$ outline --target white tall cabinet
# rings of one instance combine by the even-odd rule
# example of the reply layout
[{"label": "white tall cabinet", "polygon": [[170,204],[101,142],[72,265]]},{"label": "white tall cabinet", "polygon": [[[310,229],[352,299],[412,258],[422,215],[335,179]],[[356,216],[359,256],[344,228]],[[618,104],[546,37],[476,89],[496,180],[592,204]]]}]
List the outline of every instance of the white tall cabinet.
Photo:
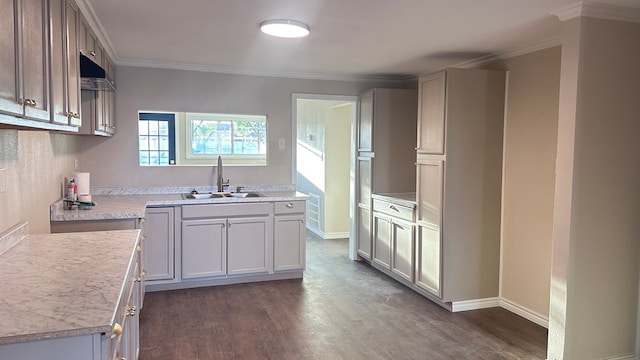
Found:
[{"label": "white tall cabinet", "polygon": [[355,241],[358,255],[367,260],[372,260],[372,192],[415,192],[414,144],[407,139],[416,139],[416,123],[417,95],[416,90],[376,88],[361,92],[358,101],[358,116],[356,140],[355,179],[355,203],[353,211],[355,223]]},{"label": "white tall cabinet", "polygon": [[492,298],[498,296],[502,160],[505,84],[505,72],[477,69],[448,69],[442,72],[419,77],[419,105],[416,164],[417,196],[415,286],[447,302]]}]

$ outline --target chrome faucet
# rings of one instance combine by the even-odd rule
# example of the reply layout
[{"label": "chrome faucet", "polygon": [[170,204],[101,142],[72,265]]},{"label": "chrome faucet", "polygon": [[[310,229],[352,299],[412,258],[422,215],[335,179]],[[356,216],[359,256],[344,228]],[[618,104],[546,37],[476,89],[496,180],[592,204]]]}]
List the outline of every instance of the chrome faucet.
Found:
[{"label": "chrome faucet", "polygon": [[225,185],[229,186],[229,182],[228,178],[225,183],[223,176],[223,169],[222,160],[221,156],[218,156],[217,161],[217,190],[218,192],[222,192],[224,191],[224,187]]}]

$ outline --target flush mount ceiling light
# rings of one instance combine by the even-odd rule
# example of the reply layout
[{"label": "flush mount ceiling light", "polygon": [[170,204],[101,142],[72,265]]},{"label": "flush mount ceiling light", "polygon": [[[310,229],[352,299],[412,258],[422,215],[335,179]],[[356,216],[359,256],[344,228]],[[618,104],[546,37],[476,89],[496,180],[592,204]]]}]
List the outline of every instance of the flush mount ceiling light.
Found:
[{"label": "flush mount ceiling light", "polygon": [[260,28],[263,33],[273,36],[288,38],[297,38],[306,36],[310,34],[310,29],[308,25],[302,22],[294,20],[282,19],[276,19],[264,21],[260,24]]}]

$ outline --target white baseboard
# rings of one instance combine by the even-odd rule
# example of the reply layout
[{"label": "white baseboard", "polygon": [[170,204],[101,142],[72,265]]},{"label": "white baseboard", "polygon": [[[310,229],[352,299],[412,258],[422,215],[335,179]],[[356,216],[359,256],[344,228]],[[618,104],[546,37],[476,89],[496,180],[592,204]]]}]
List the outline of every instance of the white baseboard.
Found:
[{"label": "white baseboard", "polygon": [[323,239],[337,239],[348,238],[350,237],[350,233],[348,232],[332,233],[325,233],[322,231],[318,229],[311,227],[307,227],[307,231],[308,230]]},{"label": "white baseboard", "polygon": [[636,360],[640,359],[640,354],[626,354],[628,355],[624,355],[613,357],[607,358],[604,360]]},{"label": "white baseboard", "polygon": [[351,237],[349,232],[339,232],[337,233],[324,233],[323,239],[342,239]]},{"label": "white baseboard", "polygon": [[453,302],[451,303],[452,307],[452,312],[466,311],[473,310],[495,307],[499,307],[501,303],[500,298],[496,297],[494,298],[478,299],[463,301]]},{"label": "white baseboard", "polygon": [[499,306],[518,315],[539,325],[543,327],[548,328],[549,324],[549,318],[544,316],[519,305],[513,302],[506,299],[502,298]]}]

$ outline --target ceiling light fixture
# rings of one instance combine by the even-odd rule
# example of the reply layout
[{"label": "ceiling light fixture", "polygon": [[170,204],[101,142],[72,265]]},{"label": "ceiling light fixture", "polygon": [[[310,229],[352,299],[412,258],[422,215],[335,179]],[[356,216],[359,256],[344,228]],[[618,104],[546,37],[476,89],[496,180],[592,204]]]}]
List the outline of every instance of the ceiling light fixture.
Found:
[{"label": "ceiling light fixture", "polygon": [[302,22],[294,20],[282,19],[276,19],[264,21],[259,25],[262,32],[269,35],[278,37],[291,38],[296,38],[308,36],[310,32],[310,29],[308,25]]}]

